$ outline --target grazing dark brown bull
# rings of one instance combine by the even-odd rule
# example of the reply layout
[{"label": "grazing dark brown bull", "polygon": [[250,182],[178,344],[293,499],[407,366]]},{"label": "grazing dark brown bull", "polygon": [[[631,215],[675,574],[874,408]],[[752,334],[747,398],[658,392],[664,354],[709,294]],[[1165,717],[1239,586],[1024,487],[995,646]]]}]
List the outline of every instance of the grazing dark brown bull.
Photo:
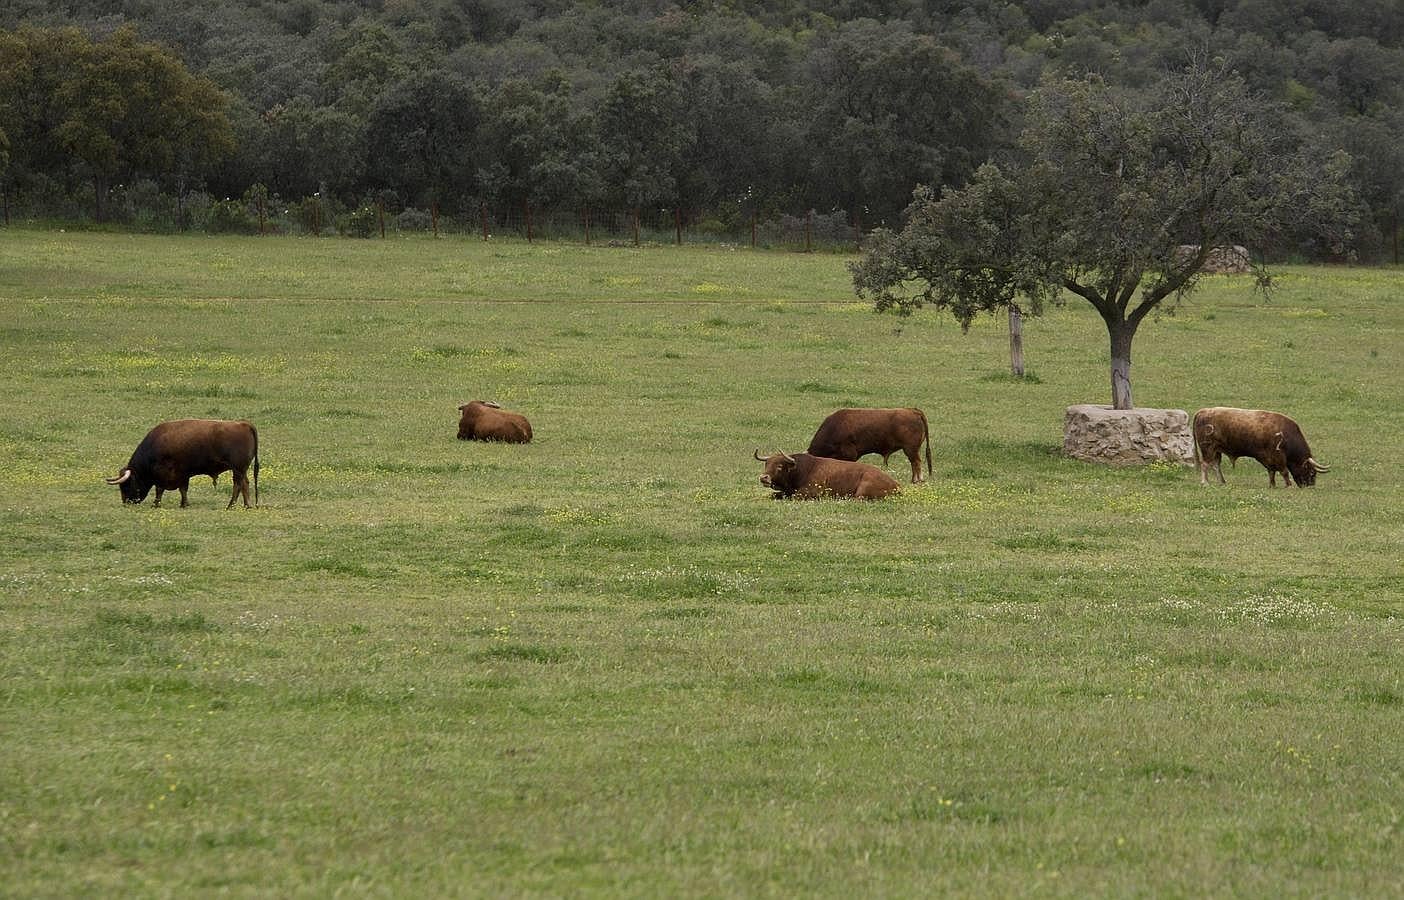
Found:
[{"label": "grazing dark brown bull", "polygon": [[1315,484],[1317,473],[1329,472],[1329,468],[1315,461],[1298,424],[1289,417],[1276,412],[1222,407],[1200,409],[1194,416],[1193,429],[1202,485],[1207,484],[1207,474],[1211,465],[1216,469],[1221,483],[1226,483],[1223,476],[1221,456],[1227,455],[1234,465],[1238,457],[1252,457],[1269,470],[1270,485],[1275,487],[1277,473],[1281,473],[1287,486],[1295,480],[1299,488]]},{"label": "grazing dark brown bull", "polygon": [[815,456],[808,453],[790,455],[779,452],[762,458],[757,448],[754,455],[756,459],[766,464],[759,482],[775,491],[773,499],[799,498],[848,497],[863,499],[880,499],[900,490],[898,483],[889,475],[877,467],[862,463]]},{"label": "grazing dark brown bull", "polygon": [[119,486],[123,503],[141,503],[154,486],[156,494],[153,506],[158,506],[166,490],[180,490],[182,508],[188,506],[187,493],[191,477],[208,475],[216,485],[218,475],[227,470],[233,473],[234,487],[227,509],[241,493],[245,508],[250,507],[248,469],[252,462],[255,504],[258,500],[259,459],[257,430],[250,422],[206,419],[184,419],[161,423],[150,430],[135,450],[126,466],[115,477],[106,479],[107,483]]},{"label": "grazing dark brown bull", "polygon": [[913,484],[922,481],[920,449],[925,441],[927,472],[932,468],[928,425],[924,413],[918,408],[845,408],[832,413],[821,423],[808,448],[808,453],[815,456],[854,461],[869,453],[881,454],[885,464],[890,454],[902,450],[910,461]]}]

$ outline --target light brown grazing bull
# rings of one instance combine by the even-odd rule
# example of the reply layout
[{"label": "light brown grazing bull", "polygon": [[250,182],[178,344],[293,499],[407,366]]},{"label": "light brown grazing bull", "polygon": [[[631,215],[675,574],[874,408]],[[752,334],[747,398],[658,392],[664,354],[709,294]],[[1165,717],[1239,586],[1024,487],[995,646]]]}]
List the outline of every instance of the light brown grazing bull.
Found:
[{"label": "light brown grazing bull", "polygon": [[227,508],[242,494],[244,506],[249,507],[249,482],[247,471],[251,463],[253,468],[254,499],[257,504],[259,464],[257,431],[250,422],[206,419],[188,419],[163,422],[151,429],[137,447],[126,466],[115,477],[106,479],[107,483],[118,486],[124,503],[141,504],[154,486],[156,493],[153,506],[159,506],[164,492],[179,489],[182,509],[188,505],[187,493],[191,476],[206,475],[217,484],[217,475],[227,470],[233,473],[234,487]]},{"label": "light brown grazing bull", "polygon": [[1314,459],[1298,424],[1289,417],[1276,412],[1213,406],[1197,411],[1193,420],[1193,431],[1203,486],[1208,483],[1207,474],[1211,465],[1216,469],[1221,483],[1226,483],[1222,471],[1221,457],[1225,455],[1235,464],[1238,457],[1253,457],[1269,470],[1270,486],[1276,487],[1276,475],[1280,472],[1289,487],[1294,479],[1299,487],[1314,485],[1317,473],[1329,472],[1329,468]]},{"label": "light brown grazing bull", "polygon": [[925,441],[927,472],[932,469],[928,423],[922,410],[915,408],[845,408],[832,413],[821,423],[808,448],[808,453],[815,456],[854,461],[869,453],[879,453],[885,464],[890,454],[902,450],[910,462],[912,483],[923,481],[920,459],[920,448]]},{"label": "light brown grazing bull", "polygon": [[784,453],[776,453],[762,458],[757,448],[754,457],[766,464],[760,479],[761,484],[775,491],[772,499],[815,499],[827,497],[845,497],[863,499],[880,499],[900,490],[898,483],[888,474],[875,466],[857,462],[820,457],[807,453],[799,453],[792,456]]},{"label": "light brown grazing bull", "polygon": [[532,439],[532,428],[527,419],[520,414],[502,409],[497,403],[489,401],[472,401],[458,407],[461,415],[457,436],[460,440],[498,441],[512,443],[529,443]]}]

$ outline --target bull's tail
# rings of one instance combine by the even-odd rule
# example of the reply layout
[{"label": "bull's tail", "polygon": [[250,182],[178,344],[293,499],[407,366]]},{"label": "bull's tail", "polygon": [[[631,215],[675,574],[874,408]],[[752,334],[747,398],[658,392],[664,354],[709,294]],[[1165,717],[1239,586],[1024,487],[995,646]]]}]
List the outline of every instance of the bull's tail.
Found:
[{"label": "bull's tail", "polygon": [[928,477],[933,477],[933,470],[931,448],[929,432],[929,426],[924,412],[917,408],[918,413],[922,419],[925,438],[925,450],[927,470]]},{"label": "bull's tail", "polygon": [[255,491],[255,506],[259,506],[259,489],[258,485],[259,479],[260,464],[258,450],[258,436],[256,428],[252,425],[250,425],[254,440],[253,475],[253,479]]},{"label": "bull's tail", "polygon": [[1200,417],[1202,410],[1195,414],[1191,424],[1192,440],[1196,464],[1202,471],[1203,459],[1201,448],[1201,434],[1212,434],[1215,429],[1212,422],[1201,423]]}]

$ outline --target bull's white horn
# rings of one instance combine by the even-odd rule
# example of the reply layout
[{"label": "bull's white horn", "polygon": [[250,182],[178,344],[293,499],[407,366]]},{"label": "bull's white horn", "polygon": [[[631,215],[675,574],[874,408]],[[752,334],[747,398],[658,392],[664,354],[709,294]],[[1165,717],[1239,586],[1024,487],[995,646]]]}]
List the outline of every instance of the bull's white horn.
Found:
[{"label": "bull's white horn", "polygon": [[754,451],[754,456],[757,461],[765,461],[767,457],[763,457],[759,454],[759,450],[757,447]]},{"label": "bull's white horn", "polygon": [[1321,464],[1311,457],[1308,458],[1308,463],[1312,465],[1317,472],[1328,472],[1330,471],[1329,467]]},{"label": "bull's white horn", "polygon": [[132,470],[129,468],[124,468],[118,477],[104,479],[110,485],[118,485],[124,482],[130,478],[132,474]]},{"label": "bull's white horn", "polygon": [[787,461],[793,464],[797,461],[790,455],[782,452],[782,457]]}]

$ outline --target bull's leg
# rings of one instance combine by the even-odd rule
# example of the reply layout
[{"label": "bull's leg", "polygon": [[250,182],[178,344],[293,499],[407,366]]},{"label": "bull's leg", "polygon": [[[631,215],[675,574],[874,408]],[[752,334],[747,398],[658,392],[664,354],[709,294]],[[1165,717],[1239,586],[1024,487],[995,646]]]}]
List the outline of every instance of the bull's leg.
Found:
[{"label": "bull's leg", "polygon": [[923,481],[919,450],[905,450],[912,469],[912,483],[915,484]]},{"label": "bull's leg", "polygon": [[1276,469],[1269,468],[1270,485],[1271,489],[1276,487],[1276,477],[1277,473]]},{"label": "bull's leg", "polygon": [[180,507],[183,508],[189,507],[187,494],[189,485],[188,479],[179,486],[180,497],[181,497]]},{"label": "bull's leg", "polygon": [[162,497],[165,491],[164,489],[159,486],[155,488],[155,497],[153,503],[153,507],[159,507],[161,502]]},{"label": "bull's leg", "polygon": [[240,474],[240,489],[242,494],[244,507],[251,508],[249,488],[250,486],[250,479],[245,471]]},{"label": "bull's leg", "polygon": [[[233,487],[229,501],[226,507],[227,510],[231,508],[240,494],[241,485],[243,481],[243,476],[237,470],[233,472]],[[247,507],[247,498],[244,503]]]},{"label": "bull's leg", "polygon": [[1281,469],[1285,487],[1289,487],[1293,486],[1293,481],[1290,474],[1290,470],[1285,468]]},{"label": "bull's leg", "polygon": [[1222,456],[1218,454],[1210,455],[1201,454],[1200,464],[1201,472],[1201,485],[1206,487],[1208,483],[1207,476],[1208,471],[1213,468],[1217,471],[1221,485],[1226,483],[1222,471]]}]

